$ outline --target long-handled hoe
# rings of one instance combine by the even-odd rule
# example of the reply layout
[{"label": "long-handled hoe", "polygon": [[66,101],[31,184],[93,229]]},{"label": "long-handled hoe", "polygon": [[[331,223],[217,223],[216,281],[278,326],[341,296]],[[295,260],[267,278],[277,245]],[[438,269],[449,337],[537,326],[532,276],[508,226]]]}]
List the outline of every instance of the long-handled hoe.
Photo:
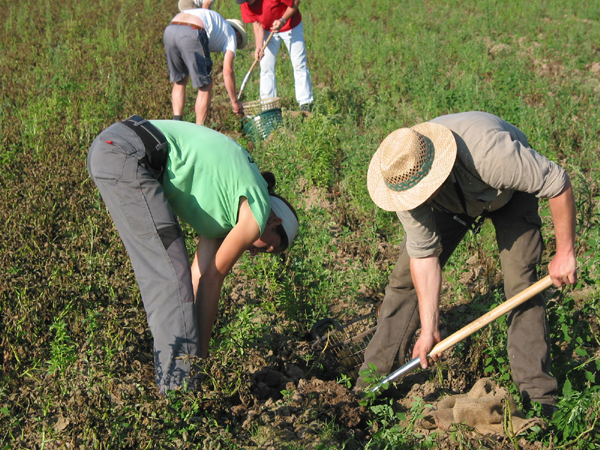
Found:
[{"label": "long-handled hoe", "polygon": [[[252,72],[256,65],[260,60],[259,58],[255,58],[255,59],[248,72],[244,78],[241,85],[238,95],[238,100],[240,100],[242,93],[251,73]],[[262,48],[262,52],[265,49],[272,37],[274,33],[275,32],[271,32],[267,39]]]},{"label": "long-handled hoe", "polygon": [[[525,289],[508,300],[438,343],[430,352],[427,356],[438,355],[450,348],[467,337],[523,303],[552,285],[551,276],[547,276]],[[369,390],[375,392],[380,389],[383,385],[406,375],[418,367],[421,360],[417,357],[393,372]]]}]

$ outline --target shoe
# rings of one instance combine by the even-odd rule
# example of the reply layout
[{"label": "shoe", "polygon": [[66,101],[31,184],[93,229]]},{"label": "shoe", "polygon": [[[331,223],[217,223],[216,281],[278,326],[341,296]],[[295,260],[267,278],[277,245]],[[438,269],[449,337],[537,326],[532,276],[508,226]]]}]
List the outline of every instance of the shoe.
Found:
[{"label": "shoe", "polygon": [[311,112],[312,110],[312,103],[310,103],[306,104],[300,105],[300,110],[303,112]]}]

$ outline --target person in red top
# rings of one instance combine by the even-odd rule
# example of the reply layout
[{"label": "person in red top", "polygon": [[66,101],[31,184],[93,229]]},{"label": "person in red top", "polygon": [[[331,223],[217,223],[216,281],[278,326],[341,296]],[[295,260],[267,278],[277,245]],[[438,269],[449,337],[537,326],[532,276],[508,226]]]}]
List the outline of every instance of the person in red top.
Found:
[{"label": "person in red top", "polygon": [[[302,111],[310,111],[313,101],[312,87],[307,62],[302,20],[299,8],[299,0],[235,0],[241,7],[242,20],[246,23],[253,23],[256,46],[255,57],[261,59],[260,98],[277,97],[277,89],[275,71],[276,58],[282,41],[284,42],[288,50],[294,71],[296,99]],[[264,50],[262,48],[268,36],[265,32],[273,32],[273,36]]]}]

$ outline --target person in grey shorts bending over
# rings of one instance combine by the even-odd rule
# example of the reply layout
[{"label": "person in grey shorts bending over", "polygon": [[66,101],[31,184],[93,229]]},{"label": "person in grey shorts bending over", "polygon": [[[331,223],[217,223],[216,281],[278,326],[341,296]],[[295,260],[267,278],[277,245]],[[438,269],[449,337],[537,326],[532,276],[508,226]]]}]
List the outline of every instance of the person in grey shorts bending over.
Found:
[{"label": "person in grey shorts bending over", "polygon": [[[428,366],[427,355],[440,340],[439,321],[439,301],[443,266],[469,229],[480,224],[481,218],[489,217],[494,224],[504,278],[505,295],[510,298],[537,281],[536,265],[541,261],[543,243],[540,231],[541,220],[538,214],[538,198],[548,198],[556,235],[556,252],[547,269],[555,286],[574,283],[576,279],[576,261],[574,248],[575,218],[574,197],[569,177],[561,167],[530,148],[526,137],[519,129],[496,116],[482,112],[465,112],[442,116],[415,126],[394,131],[381,144],[371,161],[368,172],[368,190],[373,201],[384,210],[396,211],[405,231],[399,258],[391,274],[379,315],[377,330],[366,350],[362,372],[373,362],[381,376],[404,364],[407,350],[420,323],[421,332],[413,351],[413,358],[419,357],[423,368]],[[544,297],[537,295],[508,314],[508,351],[513,379],[526,404],[536,401],[551,408],[556,401],[557,382],[550,374],[550,346]],[[359,391],[365,384],[361,375],[357,383]]]},{"label": "person in grey shorts bending over", "polygon": [[[294,208],[274,192],[275,176],[268,172],[262,174],[249,154],[233,140],[213,130],[187,122],[167,120],[148,121],[136,116],[108,127],[93,142],[88,153],[88,170],[109,211],[131,260],[153,337],[156,380],[160,393],[180,387],[186,382],[190,388],[196,388],[198,371],[184,355],[206,358],[224,278],[245,251],[255,256],[258,252],[280,253],[287,249],[296,235],[299,225]],[[199,236],[194,262],[190,265],[183,235],[178,219],[188,223]]]},{"label": "person in grey shorts bending over", "polygon": [[236,84],[234,68],[234,60],[237,49],[243,49],[247,44],[248,40],[243,23],[236,19],[225,19],[215,11],[203,8],[195,8],[179,12],[164,30],[163,38],[170,80],[173,84],[172,95],[173,119],[178,120],[182,119],[184,109],[186,85],[191,78],[193,88],[198,89],[198,94],[195,105],[196,124],[204,125],[210,110],[213,83],[213,63],[210,52],[223,52],[223,75],[224,83],[234,114],[243,115],[243,107],[236,97]]}]

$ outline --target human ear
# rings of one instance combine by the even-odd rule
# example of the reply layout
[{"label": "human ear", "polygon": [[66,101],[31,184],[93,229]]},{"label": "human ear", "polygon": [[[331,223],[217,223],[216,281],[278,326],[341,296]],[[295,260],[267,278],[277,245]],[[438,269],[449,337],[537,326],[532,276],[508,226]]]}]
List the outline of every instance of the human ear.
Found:
[{"label": "human ear", "polygon": [[273,216],[269,221],[269,223],[274,224],[277,226],[282,224],[282,220],[281,218],[277,216]]}]

